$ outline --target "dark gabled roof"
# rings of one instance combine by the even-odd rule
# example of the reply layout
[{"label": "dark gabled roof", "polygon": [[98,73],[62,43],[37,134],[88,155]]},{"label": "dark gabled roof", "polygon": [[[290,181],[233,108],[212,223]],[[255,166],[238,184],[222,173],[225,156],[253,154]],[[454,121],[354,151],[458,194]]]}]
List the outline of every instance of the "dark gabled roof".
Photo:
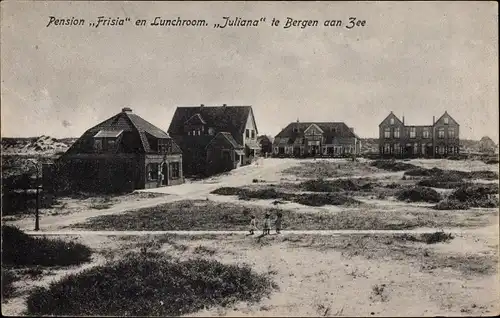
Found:
[{"label": "dark gabled roof", "polygon": [[177,107],[169,127],[168,132],[171,135],[184,135],[184,124],[194,116],[198,114],[203,121],[209,126],[219,131],[229,132],[237,142],[241,144],[243,140],[241,140],[249,115],[253,113],[251,106],[192,106],[188,107]]},{"label": "dark gabled roof", "polygon": [[[132,113],[130,109],[124,109],[119,113],[89,129],[68,149],[67,153],[87,152],[92,145],[94,136],[102,131],[106,135],[111,136],[113,131],[117,134],[121,131],[120,137],[127,134],[128,140],[137,140],[138,142],[135,150],[144,153],[151,152],[153,151],[150,146],[148,140],[148,135],[160,139],[170,139],[170,136],[165,132],[137,115]],[[179,147],[173,141],[172,146],[172,153],[182,153]]]},{"label": "dark gabled roof", "polygon": [[207,145],[206,147],[208,147],[211,143],[217,139],[223,138],[225,140],[235,149],[243,149],[243,146],[237,143],[236,141],[230,133],[226,132],[219,132]]},{"label": "dark gabled roof", "polygon": [[436,123],[438,122],[446,115],[454,121],[457,125],[457,126],[461,126],[458,123],[452,116],[447,113],[447,111],[446,111],[434,122]]},{"label": "dark gabled roof", "polygon": [[402,120],[400,120],[392,111],[380,122],[379,126],[379,128],[381,124],[382,126],[382,123],[386,121],[391,115],[395,117],[397,121],[398,120],[401,124],[403,124]]},{"label": "dark gabled roof", "polygon": [[[291,123],[286,127],[279,133],[277,134],[275,138],[290,138],[292,144],[294,139],[299,136],[303,136],[305,131],[310,125],[314,124],[323,130],[326,137],[331,139],[336,138],[356,138],[356,135],[349,128],[345,123],[341,122],[294,122],[296,123]],[[294,132],[295,127],[299,129],[299,132]]]},{"label": "dark gabled roof", "polygon": [[206,122],[201,116],[199,113],[196,113],[188,119],[185,123],[185,124],[189,123],[190,124],[206,124]]}]

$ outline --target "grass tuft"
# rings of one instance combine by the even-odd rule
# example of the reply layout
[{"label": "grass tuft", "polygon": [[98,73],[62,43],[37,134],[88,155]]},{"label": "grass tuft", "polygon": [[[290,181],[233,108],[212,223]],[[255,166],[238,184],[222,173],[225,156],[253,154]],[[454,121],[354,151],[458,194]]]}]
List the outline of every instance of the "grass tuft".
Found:
[{"label": "grass tuft", "polygon": [[24,233],[17,228],[12,226],[2,226],[2,262],[4,265],[21,266],[60,266],[77,265],[91,260],[92,251],[86,246],[78,243],[52,239],[32,237]]},{"label": "grass tuft", "polygon": [[87,316],[103,315],[110,316],[177,316],[192,313],[201,309],[214,306],[226,306],[238,301],[255,302],[268,295],[277,287],[267,276],[255,273],[247,266],[226,265],[214,260],[196,259],[178,262],[161,256],[147,258],[139,254],[112,264],[96,267],[77,274],[68,276],[60,281],[53,283],[47,288],[38,288],[27,298],[27,310],[29,315],[64,315]]}]

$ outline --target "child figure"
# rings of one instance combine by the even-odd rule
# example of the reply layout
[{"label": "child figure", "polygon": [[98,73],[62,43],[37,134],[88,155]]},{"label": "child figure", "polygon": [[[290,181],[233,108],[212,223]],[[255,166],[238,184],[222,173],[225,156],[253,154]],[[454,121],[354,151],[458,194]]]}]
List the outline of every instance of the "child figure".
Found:
[{"label": "child figure", "polygon": [[254,235],[254,231],[256,230],[256,219],[254,215],[252,215],[251,218],[250,223],[250,227],[249,232],[250,230],[250,235]]},{"label": "child figure", "polygon": [[281,233],[282,223],[282,214],[283,213],[279,212],[277,214],[276,222],[275,220],[276,233],[279,234]]},{"label": "child figure", "polygon": [[263,234],[265,235],[270,234],[271,224],[270,216],[267,212],[265,216],[264,223]]}]

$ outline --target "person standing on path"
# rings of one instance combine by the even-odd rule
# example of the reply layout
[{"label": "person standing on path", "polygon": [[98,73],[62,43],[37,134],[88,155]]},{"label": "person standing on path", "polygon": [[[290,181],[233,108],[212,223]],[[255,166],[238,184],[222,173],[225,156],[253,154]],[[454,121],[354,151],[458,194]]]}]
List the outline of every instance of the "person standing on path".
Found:
[{"label": "person standing on path", "polygon": [[256,224],[256,219],[254,215],[252,215],[251,218],[250,223],[250,227],[249,229],[250,235],[254,235],[254,231],[255,231],[257,227]]},{"label": "person standing on path", "polygon": [[283,213],[279,212],[278,211],[276,220],[275,222],[276,234],[280,234],[281,233],[282,223],[282,214]]},{"label": "person standing on path", "polygon": [[264,221],[263,234],[266,235],[270,234],[271,224],[270,216],[267,212],[264,219]]}]

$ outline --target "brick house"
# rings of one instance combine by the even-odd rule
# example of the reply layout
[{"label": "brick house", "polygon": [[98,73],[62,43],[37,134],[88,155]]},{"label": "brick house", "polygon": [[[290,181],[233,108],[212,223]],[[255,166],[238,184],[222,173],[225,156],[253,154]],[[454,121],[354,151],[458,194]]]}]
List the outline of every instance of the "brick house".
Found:
[{"label": "brick house", "polygon": [[253,111],[251,106],[229,106],[225,104],[221,106],[206,106],[202,104],[199,106],[177,107],[172,119],[168,132],[183,151],[183,168],[186,175],[209,175],[233,169],[251,163],[260,153],[260,146],[257,142],[257,136],[258,132]]},{"label": "brick house", "polygon": [[418,157],[445,157],[451,155],[456,155],[460,153],[459,136],[459,124],[446,112],[436,121],[434,116],[432,125],[406,125],[403,117],[401,121],[392,111],[379,125],[379,151],[382,157],[397,157],[401,158]]},{"label": "brick house", "polygon": [[273,144],[273,155],[278,156],[307,157],[321,156],[338,157],[355,154],[359,154],[361,146],[359,137],[354,133],[354,129],[349,127],[343,122],[297,122],[288,125],[279,133],[275,137]]},{"label": "brick house", "polygon": [[89,190],[95,192],[112,192],[131,191],[138,189],[150,188],[180,184],[184,182],[182,167],[182,152],[178,146],[168,134],[132,112],[131,108],[123,108],[121,112],[86,131],[54,164],[47,173],[54,183],[65,183],[68,189],[77,190]]}]

